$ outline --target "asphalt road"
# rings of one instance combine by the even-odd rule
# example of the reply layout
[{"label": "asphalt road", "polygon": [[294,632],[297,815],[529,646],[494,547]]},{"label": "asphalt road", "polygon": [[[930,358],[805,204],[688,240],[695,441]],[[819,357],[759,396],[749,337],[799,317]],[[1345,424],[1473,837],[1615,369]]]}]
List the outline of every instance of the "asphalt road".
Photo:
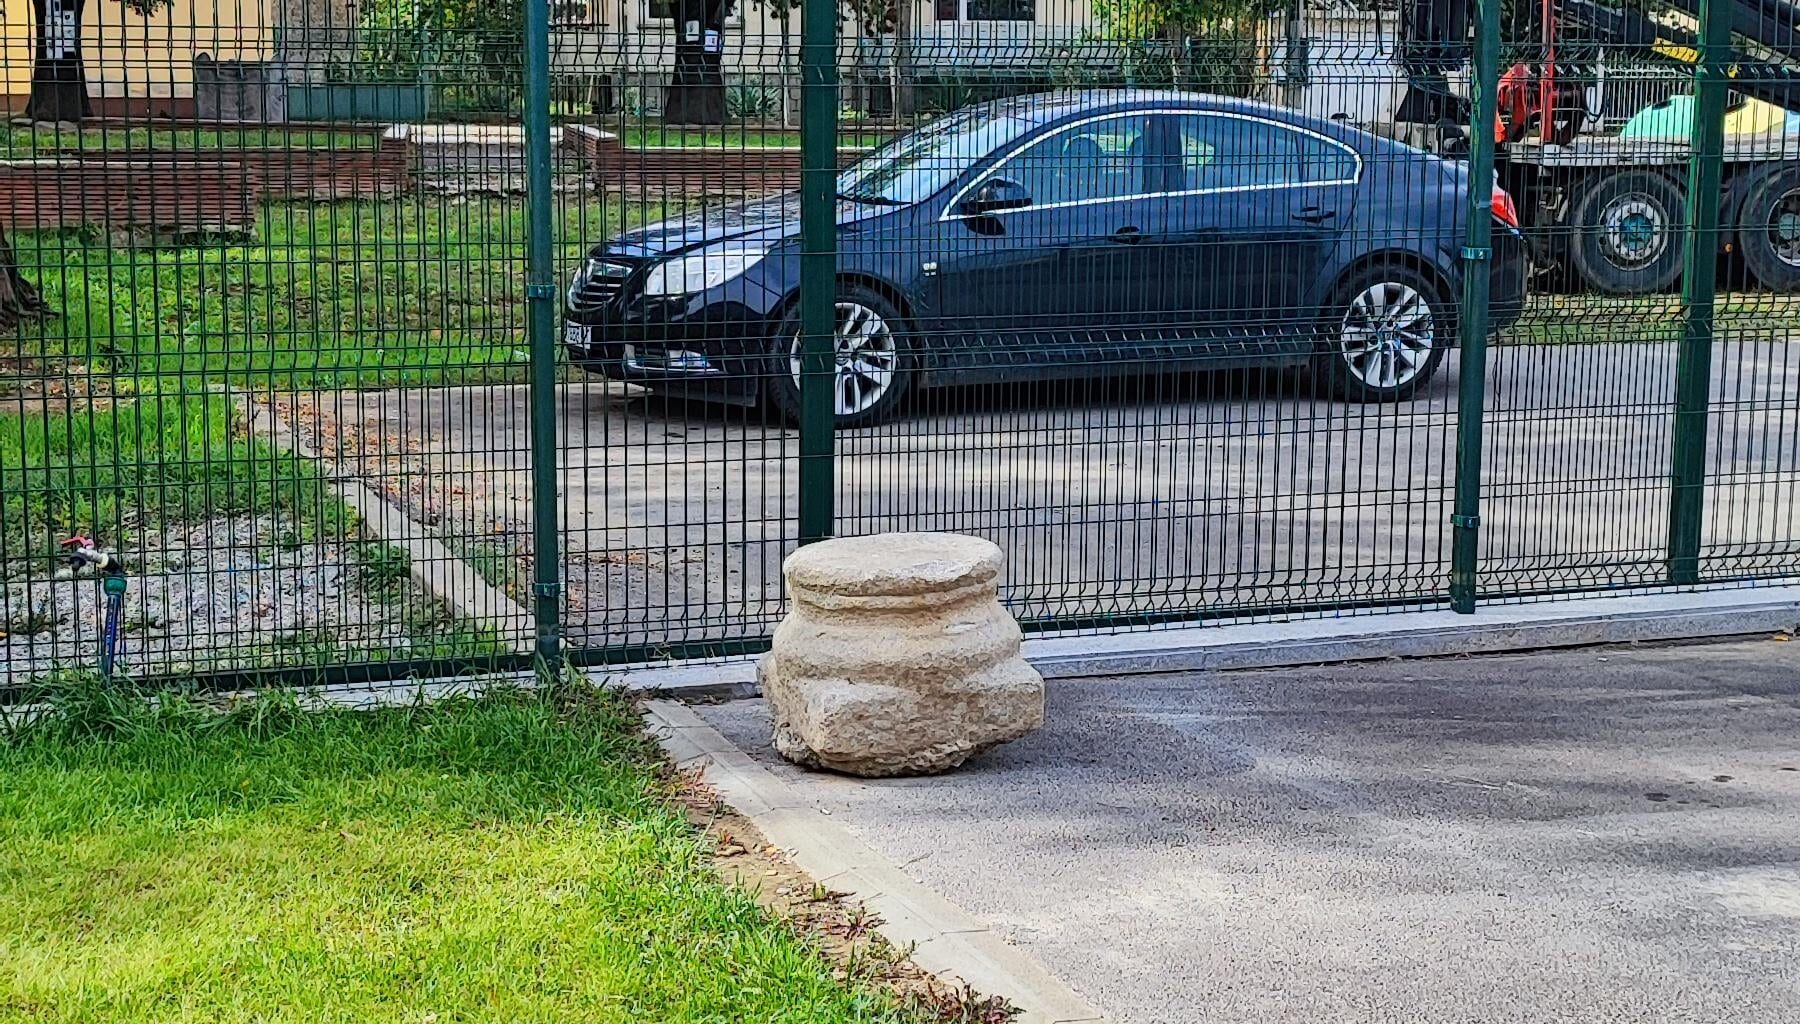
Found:
[{"label": "asphalt road", "polygon": [[[1315,397],[1289,376],[1220,373],[1186,378],[1004,386],[932,392],[901,421],[839,435],[836,490],[839,533],[945,529],[990,537],[1008,553],[1004,595],[1019,617],[1141,615],[1354,601],[1417,602],[1441,593],[1449,568],[1458,364],[1453,356],[1426,393],[1403,405],[1349,405]],[[581,377],[559,393],[560,507],[567,548],[573,637],[594,645],[765,635],[782,613],[778,565],[797,543],[798,434],[744,410],[656,398]],[[1658,583],[1665,573],[1676,354],[1673,344],[1570,342],[1496,348],[1489,363],[1482,521],[1484,584],[1490,591]],[[528,537],[529,439],[525,389],[497,387],[329,395],[314,413],[322,435],[362,439],[345,467],[416,501],[442,534]],[[1713,573],[1791,572],[1800,556],[1800,399],[1800,347],[1773,338],[1720,344],[1714,358],[1705,558]]]},{"label": "asphalt road", "polygon": [[704,717],[913,876],[997,927],[1123,1024],[1198,1021],[1253,1024],[1640,1022],[1666,1024],[1792,1024],[1800,1013],[1800,649],[1762,641],[1710,647],[1611,650],[1052,684],[1046,729],[939,779],[870,782],[799,772],[768,751],[768,714],[759,700],[699,709]]}]

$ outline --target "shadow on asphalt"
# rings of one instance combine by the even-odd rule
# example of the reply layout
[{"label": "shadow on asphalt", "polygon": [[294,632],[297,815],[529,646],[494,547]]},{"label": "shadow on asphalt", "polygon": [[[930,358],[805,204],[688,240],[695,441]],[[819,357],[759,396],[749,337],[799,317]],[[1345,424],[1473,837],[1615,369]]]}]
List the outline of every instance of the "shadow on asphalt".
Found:
[{"label": "shadow on asphalt", "polygon": [[[908,395],[901,420],[1016,413],[1020,414],[1150,406],[1316,400],[1334,402],[1320,392],[1306,371],[1296,368],[1241,368],[1237,369],[1139,375],[1116,375],[1076,380],[1032,380],[938,387]],[[625,400],[624,409],[632,415],[684,426],[739,426],[763,428],[781,426],[781,422],[765,401],[749,407],[700,395],[646,391]],[[1450,397],[1456,386],[1449,364],[1412,401],[1423,402]]]}]

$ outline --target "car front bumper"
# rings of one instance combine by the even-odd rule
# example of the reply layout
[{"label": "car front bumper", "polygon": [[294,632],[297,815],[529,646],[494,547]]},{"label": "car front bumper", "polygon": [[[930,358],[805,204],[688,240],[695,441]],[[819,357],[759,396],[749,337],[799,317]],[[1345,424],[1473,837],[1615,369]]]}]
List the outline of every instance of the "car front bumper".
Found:
[{"label": "car front bumper", "polygon": [[1514,229],[1502,229],[1497,225],[1492,240],[1492,258],[1489,274],[1489,332],[1497,332],[1513,325],[1522,315],[1526,304],[1530,262],[1525,238]]},{"label": "car front bumper", "polygon": [[760,394],[762,380],[772,369],[768,319],[746,306],[727,302],[703,304],[683,299],[635,301],[616,308],[572,314],[565,319],[564,346],[572,362],[609,379],[642,384],[665,390],[697,392],[722,400],[751,401]]}]

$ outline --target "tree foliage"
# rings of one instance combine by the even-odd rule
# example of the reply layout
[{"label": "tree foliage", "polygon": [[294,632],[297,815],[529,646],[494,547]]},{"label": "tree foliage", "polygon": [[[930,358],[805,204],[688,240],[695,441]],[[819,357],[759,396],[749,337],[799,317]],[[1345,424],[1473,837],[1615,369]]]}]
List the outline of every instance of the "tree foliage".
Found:
[{"label": "tree foliage", "polygon": [[1116,38],[1140,39],[1190,37],[1230,28],[1241,28],[1246,21],[1257,19],[1283,9],[1284,0],[1093,0],[1096,17]]},{"label": "tree foliage", "polygon": [[[866,36],[877,37],[892,34],[899,25],[899,4],[911,0],[838,0],[836,5],[841,23],[855,23]],[[778,17],[789,16],[802,10],[808,0],[750,0],[755,6]]]},{"label": "tree foliage", "polygon": [[1167,86],[1233,95],[1257,96],[1266,84],[1258,56],[1259,37],[1269,16],[1287,6],[1286,0],[1094,0],[1094,9],[1105,36],[1117,49],[1116,58],[1127,81],[1133,84]]},{"label": "tree foliage", "polygon": [[494,109],[512,109],[522,81],[523,55],[523,3],[482,0],[365,0],[359,7],[355,61],[330,69],[332,80],[409,84],[430,83],[456,93],[462,102]]}]

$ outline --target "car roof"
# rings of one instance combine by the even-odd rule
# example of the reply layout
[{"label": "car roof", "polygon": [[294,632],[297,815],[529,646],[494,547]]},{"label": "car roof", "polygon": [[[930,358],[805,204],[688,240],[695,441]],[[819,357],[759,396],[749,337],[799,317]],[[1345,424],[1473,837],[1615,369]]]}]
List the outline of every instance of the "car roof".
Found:
[{"label": "car roof", "polygon": [[1419,151],[1356,127],[1265,102],[1218,94],[1168,89],[1130,88],[1092,88],[1056,90],[997,99],[966,110],[985,110],[996,116],[1008,117],[1041,126],[1084,113],[1102,113],[1160,106],[1171,106],[1203,111],[1254,115],[1323,133],[1364,152],[1390,151],[1421,155]]},{"label": "car roof", "polygon": [[1292,121],[1310,122],[1314,120],[1289,109],[1257,101],[1217,94],[1164,89],[1120,88],[1068,89],[1029,94],[990,101],[982,105],[997,115],[1010,116],[1043,124],[1077,113],[1159,105],[1190,107],[1199,110],[1251,113]]}]

